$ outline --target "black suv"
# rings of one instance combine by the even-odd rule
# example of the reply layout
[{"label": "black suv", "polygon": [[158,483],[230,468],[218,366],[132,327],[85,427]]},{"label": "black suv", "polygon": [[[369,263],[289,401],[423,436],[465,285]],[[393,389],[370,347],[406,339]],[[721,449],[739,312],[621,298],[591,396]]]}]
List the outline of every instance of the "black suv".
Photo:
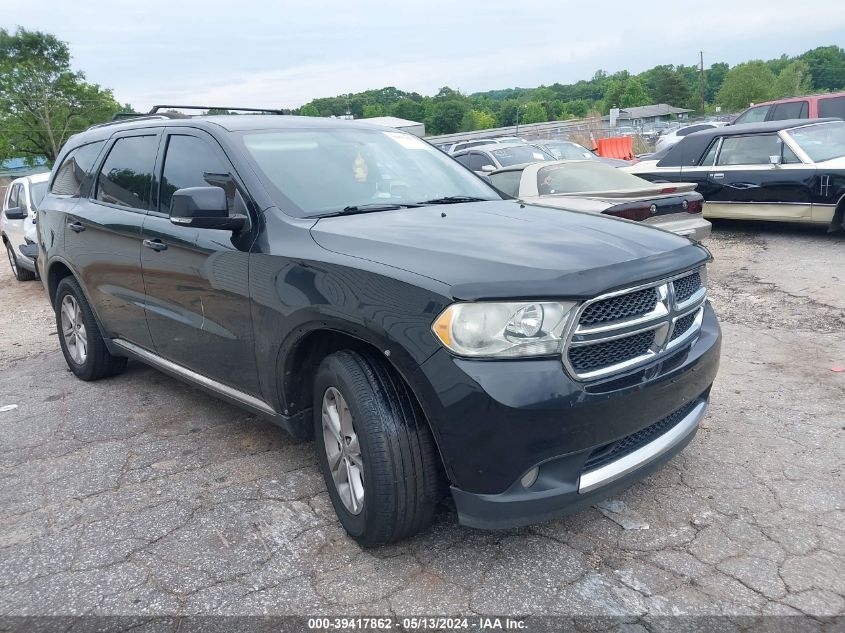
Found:
[{"label": "black suv", "polygon": [[682,237],[622,220],[523,204],[502,198],[490,185],[432,146],[409,134],[360,122],[279,116],[239,115],[174,119],[152,116],[96,126],[70,139],[57,160],[39,216],[39,267],[57,319],[61,347],[70,369],[84,381],[121,373],[129,358],[140,360],[275,422],[298,438],[313,438],[333,505],[346,531],[365,546],[395,541],[426,527],[448,481],[461,524],[484,528],[517,526],[552,518],[605,497],[658,468],[692,439],[705,410],[719,361],[720,329],[705,295],[707,250]]}]

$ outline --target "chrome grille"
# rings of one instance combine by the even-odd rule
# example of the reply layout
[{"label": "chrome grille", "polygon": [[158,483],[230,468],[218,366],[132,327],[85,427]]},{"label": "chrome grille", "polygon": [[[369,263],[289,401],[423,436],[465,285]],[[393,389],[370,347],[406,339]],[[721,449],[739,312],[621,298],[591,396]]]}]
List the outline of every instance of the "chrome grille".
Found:
[{"label": "chrome grille", "polygon": [[692,274],[677,279],[673,281],[673,285],[675,293],[676,299],[679,302],[683,302],[689,299],[694,293],[700,289],[702,285],[700,273],[697,271]]},{"label": "chrome grille", "polygon": [[674,340],[685,333],[691,327],[692,327],[695,321],[696,313],[691,313],[678,319],[675,323],[672,333],[670,337],[670,341]]},{"label": "chrome grille", "polygon": [[567,339],[563,354],[563,361],[568,371],[578,380],[594,380],[633,369],[650,362],[690,341],[700,329],[706,297],[703,268],[656,282],[600,296],[582,305]]},{"label": "chrome grille", "polygon": [[589,305],[580,316],[579,323],[583,325],[591,325],[613,321],[649,313],[655,308],[658,298],[656,289],[652,287],[627,294],[613,297],[595,302]]},{"label": "chrome grille", "polygon": [[574,369],[579,373],[588,372],[605,366],[635,358],[647,352],[654,342],[655,331],[648,331],[635,335],[592,345],[571,348],[569,352],[569,360]]}]

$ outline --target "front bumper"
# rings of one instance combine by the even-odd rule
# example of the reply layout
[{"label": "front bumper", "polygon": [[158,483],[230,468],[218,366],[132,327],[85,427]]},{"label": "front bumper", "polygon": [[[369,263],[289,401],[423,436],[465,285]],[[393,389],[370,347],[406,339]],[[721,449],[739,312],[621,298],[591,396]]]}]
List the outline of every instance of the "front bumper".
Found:
[{"label": "front bumper", "polygon": [[453,487],[452,492],[461,525],[482,529],[493,529],[517,527],[557,518],[581,509],[614,494],[659,469],[691,441],[707,408],[708,399],[704,396],[677,424],[661,435],[620,458],[595,469],[579,473],[590,452],[549,461],[538,466],[538,480],[527,489],[518,481],[503,493],[491,495],[469,493]]},{"label": "front bumper", "polygon": [[[455,358],[444,351],[437,353],[422,365],[426,386],[416,390],[431,425],[449,478],[461,523],[476,527],[510,527],[545,520],[582,507],[638,480],[667,461],[693,437],[718,368],[721,334],[712,308],[706,303],[701,328],[692,341],[675,353],[652,364],[599,381],[584,383],[573,380],[564,370],[560,359],[477,361]],[[608,469],[592,469],[585,467],[596,451],[647,429],[681,411],[691,406],[696,413],[685,422],[686,433],[678,433]],[[519,481],[536,466],[540,471],[536,483],[527,489]]]}]

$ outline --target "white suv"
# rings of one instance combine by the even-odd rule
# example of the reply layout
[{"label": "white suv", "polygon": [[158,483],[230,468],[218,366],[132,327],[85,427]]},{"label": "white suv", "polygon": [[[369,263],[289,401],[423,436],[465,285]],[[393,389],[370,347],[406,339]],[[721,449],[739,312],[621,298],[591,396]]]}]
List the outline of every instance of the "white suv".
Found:
[{"label": "white suv", "polygon": [[36,228],[37,206],[45,195],[49,172],[14,179],[7,188],[0,218],[0,235],[7,252],[8,259],[14,275],[20,281],[34,280],[37,275],[36,259],[37,255],[36,236]]}]

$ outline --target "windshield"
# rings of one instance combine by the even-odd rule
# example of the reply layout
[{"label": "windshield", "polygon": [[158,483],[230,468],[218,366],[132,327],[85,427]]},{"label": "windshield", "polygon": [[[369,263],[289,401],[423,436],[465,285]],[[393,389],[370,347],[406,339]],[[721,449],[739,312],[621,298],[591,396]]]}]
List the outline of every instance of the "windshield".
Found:
[{"label": "windshield", "polygon": [[244,133],[241,138],[247,151],[274,190],[280,207],[296,215],[311,216],[338,212],[351,207],[414,204],[429,200],[456,196],[494,200],[502,198],[494,189],[445,154],[416,137],[402,132],[339,127],[335,128],[262,131]]},{"label": "windshield", "polygon": [[550,142],[544,144],[545,148],[558,159],[567,160],[585,160],[583,159],[597,160],[594,154],[585,148],[575,143],[569,142]]},{"label": "windshield", "polygon": [[786,132],[815,163],[845,156],[845,122],[838,121],[797,128]]},{"label": "windshield", "polygon": [[538,173],[538,187],[540,195],[581,192],[600,192],[637,189],[652,186],[648,181],[613,167],[597,162],[584,162],[561,164],[541,168]]},{"label": "windshield", "polygon": [[554,157],[536,146],[528,145],[520,145],[499,149],[495,149],[490,152],[503,167],[526,163],[555,160]]},{"label": "windshield", "polygon": [[35,209],[38,208],[46,193],[47,189],[47,182],[45,181],[43,182],[35,183],[31,184],[32,204]]}]

